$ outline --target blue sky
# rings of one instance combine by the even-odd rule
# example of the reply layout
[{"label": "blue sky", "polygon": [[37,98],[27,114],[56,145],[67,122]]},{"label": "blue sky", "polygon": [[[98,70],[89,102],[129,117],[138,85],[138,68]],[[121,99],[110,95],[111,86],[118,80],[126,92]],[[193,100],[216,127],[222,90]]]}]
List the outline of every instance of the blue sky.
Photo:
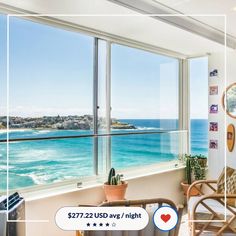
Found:
[{"label": "blue sky", "polygon": [[[88,36],[43,25],[20,19],[12,18],[10,22],[10,109],[11,115],[26,116],[58,115],[75,115],[92,114],[93,51],[93,38]],[[119,118],[177,118],[178,110],[178,87],[177,83],[178,75],[178,60],[118,45],[112,45],[112,117]],[[191,61],[191,110],[192,118],[207,118],[207,101],[208,97],[207,78],[207,59],[196,59]],[[5,21],[1,16],[0,21],[0,34],[1,50],[6,54]],[[4,114],[5,98],[5,77],[3,73],[0,78],[1,107],[0,115]],[[0,68],[5,73],[5,57],[0,58]],[[105,93],[99,93],[100,98],[104,101]],[[198,91],[202,91],[200,97]]]}]

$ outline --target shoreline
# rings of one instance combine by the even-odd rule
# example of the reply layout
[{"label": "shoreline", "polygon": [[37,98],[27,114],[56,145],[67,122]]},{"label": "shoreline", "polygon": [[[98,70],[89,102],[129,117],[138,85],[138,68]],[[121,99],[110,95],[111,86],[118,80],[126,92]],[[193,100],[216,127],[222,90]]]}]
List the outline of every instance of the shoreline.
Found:
[{"label": "shoreline", "polygon": [[[18,129],[9,129],[9,133],[11,132],[15,132],[20,131],[18,132],[31,131],[90,131],[92,130],[82,129],[61,129],[45,128],[47,129],[43,128],[20,128]],[[120,129],[116,128],[111,128],[111,130],[136,130],[139,128],[135,129],[127,129],[123,128],[125,129],[119,128]],[[0,134],[3,133],[7,133],[7,129],[0,129]],[[104,128],[103,130],[105,130]]]},{"label": "shoreline", "polygon": [[[39,130],[57,130],[55,129],[50,129],[38,128],[32,129],[34,128],[21,128],[17,129],[9,129],[9,132],[14,132],[19,131],[23,132],[24,131]],[[7,129],[0,129],[0,133],[7,133]]]},{"label": "shoreline", "polygon": [[[31,129],[25,129],[21,128],[23,129],[9,129],[9,132],[22,131],[33,130]],[[0,129],[0,133],[7,133],[7,129]]]}]

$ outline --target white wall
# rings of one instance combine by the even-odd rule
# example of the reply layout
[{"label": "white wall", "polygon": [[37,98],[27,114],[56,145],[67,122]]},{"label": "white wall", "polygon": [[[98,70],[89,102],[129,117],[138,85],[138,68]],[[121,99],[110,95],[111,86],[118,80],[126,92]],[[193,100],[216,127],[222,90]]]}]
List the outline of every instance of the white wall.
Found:
[{"label": "white wall", "polygon": [[[225,123],[225,112],[222,105],[222,96],[225,89],[225,62],[224,53],[214,53],[209,56],[209,70],[218,69],[219,74],[217,78],[213,77],[213,78],[209,77],[209,86],[214,85],[218,85],[218,95],[209,95],[209,106],[212,104],[218,104],[219,109],[218,114],[209,114],[209,121],[218,122],[218,132],[209,132],[209,139],[218,139],[218,150],[209,149],[209,177],[214,179],[218,177],[222,170],[225,165],[225,161],[224,159],[226,155],[227,165],[236,168],[236,145],[232,153],[230,153],[227,148],[226,154],[225,156],[225,152],[226,138],[226,134],[225,130],[228,124],[233,123],[236,127],[236,119],[233,119],[226,114],[226,126]],[[227,53],[226,76],[226,87],[231,84],[236,82],[236,52],[232,50],[228,50]]]},{"label": "white wall", "polygon": [[[97,204],[102,202],[104,198],[102,186],[89,189],[82,189],[75,192],[37,200],[31,201],[26,201],[26,216],[28,220],[34,220],[39,219],[44,220],[48,219],[50,221],[47,223],[27,223],[26,228],[27,236],[50,236],[54,235],[59,236],[74,236],[76,232],[70,231],[63,231],[56,226],[54,220],[55,214],[60,207],[67,206],[76,206],[79,204]],[[128,181],[129,186],[128,187],[126,198],[129,199],[135,199],[156,198],[158,197],[171,199],[176,203],[183,203],[183,197],[180,186],[180,182],[184,179],[184,169],[182,168],[173,171],[156,174],[139,178],[132,179]]]}]

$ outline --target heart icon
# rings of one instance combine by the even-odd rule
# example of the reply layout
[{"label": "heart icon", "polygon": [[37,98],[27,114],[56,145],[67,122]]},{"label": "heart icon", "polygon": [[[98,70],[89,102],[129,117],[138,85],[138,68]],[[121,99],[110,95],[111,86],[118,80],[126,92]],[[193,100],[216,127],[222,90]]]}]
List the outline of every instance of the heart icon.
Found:
[{"label": "heart icon", "polygon": [[161,217],[162,220],[166,223],[170,220],[171,216],[170,214],[162,214]]}]

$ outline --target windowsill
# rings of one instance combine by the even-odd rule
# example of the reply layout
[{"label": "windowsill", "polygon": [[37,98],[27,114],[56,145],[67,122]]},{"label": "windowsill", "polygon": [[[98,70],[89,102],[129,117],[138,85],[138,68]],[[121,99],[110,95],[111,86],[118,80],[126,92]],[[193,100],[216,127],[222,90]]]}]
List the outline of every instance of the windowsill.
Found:
[{"label": "windowsill", "polygon": [[[38,186],[21,190],[19,193],[24,197],[26,201],[32,201],[64,194],[71,193],[88,189],[99,187],[101,187],[106,180],[107,176],[95,176],[91,177],[81,178],[81,179],[70,181],[63,182],[55,184],[44,186]],[[121,172],[125,176],[125,180],[129,181],[130,180],[163,173],[168,172],[179,170],[184,168],[184,165],[178,161],[171,161],[169,162],[165,162],[147,166],[139,168],[132,168],[125,170]],[[76,187],[78,182],[82,182],[82,185],[80,187]],[[175,165],[178,164],[178,166]]]}]

